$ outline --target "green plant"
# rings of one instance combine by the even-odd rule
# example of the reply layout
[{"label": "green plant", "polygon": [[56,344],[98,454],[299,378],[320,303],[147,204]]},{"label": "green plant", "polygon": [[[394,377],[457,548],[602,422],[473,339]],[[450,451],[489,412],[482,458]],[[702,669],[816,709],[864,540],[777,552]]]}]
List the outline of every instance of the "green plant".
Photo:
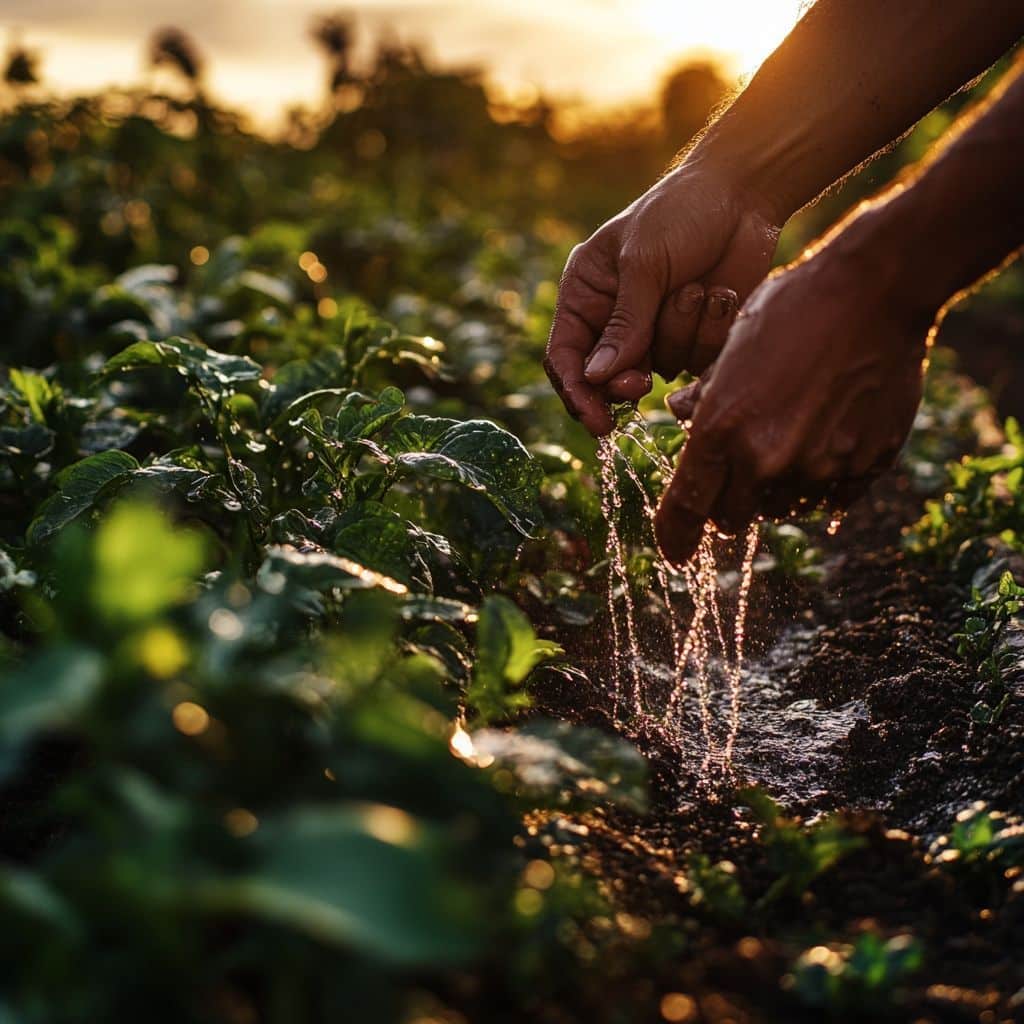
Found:
[{"label": "green plant", "polygon": [[768,862],[778,876],[758,903],[765,908],[785,896],[799,897],[813,881],[848,854],[864,845],[864,838],[851,834],[841,819],[831,817],[825,818],[811,826],[806,826],[797,819],[785,817],[778,806],[764,791],[757,788],[748,788],[740,791],[738,799],[750,807],[761,826],[760,840],[764,846]]},{"label": "green plant", "polygon": [[977,588],[973,588],[971,598],[965,605],[966,616],[961,632],[954,634],[959,654],[976,667],[989,692],[989,700],[978,701],[972,709],[972,718],[982,724],[996,724],[1010,701],[1010,694],[1004,683],[1004,672],[1013,660],[1013,654],[1000,646],[1007,624],[1020,613],[1024,589],[1017,584],[1011,572],[1004,571],[992,592],[987,595]]},{"label": "green plant", "polygon": [[939,863],[969,868],[992,868],[999,875],[1007,867],[1024,864],[1024,824],[1017,818],[988,808],[984,802],[979,801],[958,813],[949,835],[941,836],[932,844],[931,854]]},{"label": "green plant", "polygon": [[824,575],[821,550],[811,544],[806,532],[794,524],[766,522],[761,526],[761,537],[768,549],[771,560],[760,564],[759,571],[776,571],[786,578],[820,581]]},{"label": "green plant", "polygon": [[704,854],[694,854],[687,861],[686,885],[690,900],[696,908],[707,911],[715,918],[729,922],[739,921],[747,908],[747,903],[736,874],[735,865],[728,861],[713,862]]},{"label": "green plant", "polygon": [[804,1004],[833,1012],[862,1011],[868,1008],[881,1009],[891,1002],[893,989],[922,966],[924,956],[921,944],[910,935],[898,935],[886,940],[874,932],[865,932],[851,944],[821,945],[810,948],[798,957],[784,983]]},{"label": "green plant", "polygon": [[1021,529],[1024,518],[1024,437],[1015,418],[1009,417],[1004,424],[1005,442],[1001,451],[991,455],[968,455],[948,466],[948,479],[943,496],[925,502],[925,514],[906,534],[906,547],[913,552],[951,560],[965,542],[980,538],[996,537],[1017,550],[1024,550],[1024,534]]}]

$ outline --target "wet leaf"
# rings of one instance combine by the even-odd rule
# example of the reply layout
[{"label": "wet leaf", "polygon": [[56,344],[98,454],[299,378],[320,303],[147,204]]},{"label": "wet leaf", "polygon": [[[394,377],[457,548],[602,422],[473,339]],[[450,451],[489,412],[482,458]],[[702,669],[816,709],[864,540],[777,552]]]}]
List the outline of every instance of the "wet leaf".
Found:
[{"label": "wet leaf", "polygon": [[109,485],[126,480],[140,467],[136,459],[123,451],[111,450],[92,455],[66,468],[55,479],[56,491],[42,504],[27,531],[27,540],[34,545],[44,543],[82,514],[92,508],[100,493]]},{"label": "wet leaf", "polygon": [[318,592],[329,591],[333,589],[359,589],[378,588],[399,595],[405,595],[407,587],[398,581],[347,558],[326,552],[301,552],[289,545],[277,545],[267,548],[265,559],[258,572],[257,579],[261,587],[269,593],[281,593],[287,585],[292,584]]},{"label": "wet leaf", "polygon": [[186,377],[194,385],[210,393],[218,395],[238,384],[259,379],[263,369],[250,358],[222,353],[183,338],[172,338],[165,341],[143,341],[135,343],[109,359],[103,369],[104,376],[150,367],[163,367],[174,370]]},{"label": "wet leaf", "polygon": [[457,482],[485,495],[520,533],[528,537],[541,521],[539,502],[542,469],[516,437],[491,422],[483,420],[460,421],[413,415],[402,418],[393,428],[387,446],[400,468],[416,476]]}]

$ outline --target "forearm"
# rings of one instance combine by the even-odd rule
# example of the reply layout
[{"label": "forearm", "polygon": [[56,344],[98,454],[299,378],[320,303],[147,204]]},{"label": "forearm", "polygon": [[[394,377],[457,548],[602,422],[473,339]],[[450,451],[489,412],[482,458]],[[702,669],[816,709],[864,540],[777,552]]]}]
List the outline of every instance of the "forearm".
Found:
[{"label": "forearm", "polygon": [[781,221],[901,134],[935,106],[997,60],[1024,32],[1024,4],[1017,0],[907,0],[818,0],[694,149],[691,157],[726,163],[759,196],[766,197]]},{"label": "forearm", "polygon": [[884,278],[890,288],[924,317],[934,317],[946,305],[1024,246],[1024,60],[1020,60],[987,100],[961,120],[941,147],[885,194],[863,207],[834,240],[841,246],[858,254]]}]

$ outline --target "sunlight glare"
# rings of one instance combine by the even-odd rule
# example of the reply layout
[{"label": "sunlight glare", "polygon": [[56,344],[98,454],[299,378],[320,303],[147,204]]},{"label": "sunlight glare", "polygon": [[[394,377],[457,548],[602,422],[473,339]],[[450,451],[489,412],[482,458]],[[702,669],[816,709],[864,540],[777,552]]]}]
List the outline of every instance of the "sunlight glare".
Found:
[{"label": "sunlight glare", "polygon": [[695,49],[714,51],[734,63],[731,70],[745,76],[753,73],[764,59],[776,48],[796,23],[803,10],[809,5],[808,0],[717,0],[713,3],[700,0],[681,3],[676,0],[647,0],[634,8],[635,16],[643,20],[645,27],[663,38],[666,44],[683,51]]}]

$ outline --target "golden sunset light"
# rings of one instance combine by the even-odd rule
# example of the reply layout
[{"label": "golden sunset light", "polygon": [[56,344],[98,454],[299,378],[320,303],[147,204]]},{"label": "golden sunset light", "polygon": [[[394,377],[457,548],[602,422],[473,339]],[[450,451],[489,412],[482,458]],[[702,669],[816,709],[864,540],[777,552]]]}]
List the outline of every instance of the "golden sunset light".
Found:
[{"label": "golden sunset light", "polygon": [[1005,0],[0,0],[0,915],[0,1024],[154,1021],[181,1024],[863,1024],[1012,1024],[1024,1002],[1024,684],[1024,2]]},{"label": "golden sunset light", "polygon": [[[528,0],[511,8],[494,0],[420,0],[406,4],[390,0],[365,0],[342,8],[357,25],[357,50],[366,54],[380,37],[420,44],[442,66],[479,66],[492,86],[509,95],[530,95],[534,90],[599,106],[647,99],[667,70],[688,57],[714,59],[730,74],[749,75],[791,28],[805,3],[795,0],[721,0],[717,3],[608,0],[575,0],[557,5]],[[324,69],[308,38],[309,21],[329,8],[317,0],[212,0],[208,3],[184,2],[171,11],[164,4],[105,0],[86,6],[68,0],[51,0],[43,6],[26,0],[8,0],[0,13],[0,33],[41,53],[47,86],[64,93],[145,82],[145,41],[155,29],[171,23],[191,34],[208,58],[210,88],[219,99],[243,107],[257,123],[271,128],[290,105],[314,105],[323,95]]]}]

